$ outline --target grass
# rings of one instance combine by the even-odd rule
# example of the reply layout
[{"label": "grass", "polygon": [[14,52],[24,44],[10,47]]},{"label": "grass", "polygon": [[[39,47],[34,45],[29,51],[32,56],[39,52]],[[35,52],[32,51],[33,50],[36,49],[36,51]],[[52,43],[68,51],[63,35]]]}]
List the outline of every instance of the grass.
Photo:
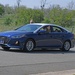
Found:
[{"label": "grass", "polygon": [[71,27],[64,27],[73,33],[75,34],[75,26]]},{"label": "grass", "polygon": [[0,25],[0,32],[5,31],[13,30],[19,27],[20,26],[10,25],[6,25],[8,26],[2,25]]},{"label": "grass", "polygon": [[16,27],[10,26],[0,26],[0,32],[5,31],[12,30]]}]

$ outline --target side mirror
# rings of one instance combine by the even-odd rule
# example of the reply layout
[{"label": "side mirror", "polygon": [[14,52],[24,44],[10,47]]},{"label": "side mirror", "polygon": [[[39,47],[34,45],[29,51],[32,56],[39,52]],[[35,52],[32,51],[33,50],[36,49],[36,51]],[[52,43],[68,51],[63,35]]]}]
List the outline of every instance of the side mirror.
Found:
[{"label": "side mirror", "polygon": [[39,32],[38,30],[38,34],[44,34],[48,33],[44,30],[40,30]]}]

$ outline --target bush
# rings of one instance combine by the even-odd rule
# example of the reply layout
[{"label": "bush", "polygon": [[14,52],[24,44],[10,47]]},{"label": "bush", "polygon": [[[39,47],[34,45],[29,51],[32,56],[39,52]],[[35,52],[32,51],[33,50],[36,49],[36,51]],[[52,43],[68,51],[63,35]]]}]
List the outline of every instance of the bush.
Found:
[{"label": "bush", "polygon": [[6,25],[10,25],[12,21],[12,19],[8,18],[6,18],[4,24]]}]

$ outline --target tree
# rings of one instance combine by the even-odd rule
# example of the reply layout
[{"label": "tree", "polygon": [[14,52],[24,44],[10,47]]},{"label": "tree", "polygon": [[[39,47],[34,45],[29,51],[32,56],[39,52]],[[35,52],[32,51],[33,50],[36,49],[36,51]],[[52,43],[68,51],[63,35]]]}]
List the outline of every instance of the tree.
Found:
[{"label": "tree", "polygon": [[0,15],[4,14],[5,10],[4,11],[4,7],[1,3],[0,6]]},{"label": "tree", "polygon": [[72,10],[75,6],[75,5],[74,1],[72,1],[68,3],[68,7],[66,7],[70,10]]},{"label": "tree", "polygon": [[42,22],[44,17],[44,16],[43,12],[39,9],[33,9],[27,8],[23,6],[21,7],[20,5],[19,10],[17,7],[18,11],[16,13],[16,19],[17,23],[16,21],[17,24],[22,24],[20,25],[26,24],[30,22],[30,19],[33,19],[34,22]]},{"label": "tree", "polygon": [[50,13],[48,15],[44,13],[44,21],[42,22],[51,23],[52,23],[64,26],[69,26],[67,27],[74,25],[74,21],[73,21],[75,17],[75,11],[71,10],[64,8],[66,9],[62,9],[59,5],[54,5],[49,9],[43,9],[47,11],[46,12]]},{"label": "tree", "polygon": [[43,10],[46,4],[46,1],[48,0],[41,0],[41,9]]},{"label": "tree", "polygon": [[9,6],[8,4],[6,5],[5,5],[4,9],[5,7],[5,14],[14,14],[14,8]]},{"label": "tree", "polygon": [[44,19],[44,14],[41,10],[37,9],[36,10],[34,9],[32,14],[34,15],[32,15],[34,22],[39,22],[39,23],[43,21]]},{"label": "tree", "polygon": [[17,5],[19,9],[20,5],[21,0],[17,0]]},{"label": "tree", "polygon": [[67,27],[72,26],[74,25],[73,18],[74,17],[72,11],[67,9],[63,9],[63,12],[61,25],[65,26],[69,26]]}]

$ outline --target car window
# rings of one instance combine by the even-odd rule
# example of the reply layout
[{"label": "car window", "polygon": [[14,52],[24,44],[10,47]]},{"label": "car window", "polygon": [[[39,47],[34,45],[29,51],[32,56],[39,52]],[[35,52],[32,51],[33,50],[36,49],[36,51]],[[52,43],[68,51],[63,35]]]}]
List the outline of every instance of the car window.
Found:
[{"label": "car window", "polygon": [[61,28],[54,26],[51,28],[53,29],[52,32],[63,32],[63,30]]},{"label": "car window", "polygon": [[15,30],[17,31],[21,31],[32,32],[39,28],[41,25],[26,25],[21,27],[17,29]]},{"label": "car window", "polygon": [[45,31],[49,33],[50,31],[51,33],[51,26],[45,26],[41,28],[40,31]]}]

